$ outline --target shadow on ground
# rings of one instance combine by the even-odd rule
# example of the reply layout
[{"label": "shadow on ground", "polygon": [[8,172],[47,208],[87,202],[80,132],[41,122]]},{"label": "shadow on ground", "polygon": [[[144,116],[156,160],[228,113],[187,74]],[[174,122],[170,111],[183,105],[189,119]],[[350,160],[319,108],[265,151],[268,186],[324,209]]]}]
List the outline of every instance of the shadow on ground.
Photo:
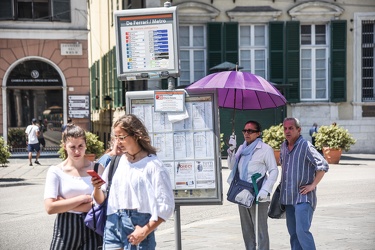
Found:
[{"label": "shadow on ground", "polygon": [[16,182],[25,181],[25,179],[23,178],[0,178],[0,182]]}]

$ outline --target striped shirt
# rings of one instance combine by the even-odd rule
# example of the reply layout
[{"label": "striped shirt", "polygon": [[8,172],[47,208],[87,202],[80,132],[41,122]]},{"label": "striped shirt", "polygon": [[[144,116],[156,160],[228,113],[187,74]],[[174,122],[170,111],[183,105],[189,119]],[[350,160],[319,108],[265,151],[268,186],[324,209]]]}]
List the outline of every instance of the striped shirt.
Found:
[{"label": "striped shirt", "polygon": [[323,171],[327,172],[329,168],[328,164],[321,154],[318,152],[312,144],[300,136],[295,143],[293,149],[289,152],[288,145],[288,141],[284,141],[281,147],[280,154],[280,159],[282,168],[281,189],[281,194],[280,198],[281,204],[288,205],[295,205],[299,203],[309,202],[315,211],[317,201],[316,194],[316,188],[312,191],[305,195],[300,193],[300,187],[306,185],[311,184],[314,180],[316,171]]}]

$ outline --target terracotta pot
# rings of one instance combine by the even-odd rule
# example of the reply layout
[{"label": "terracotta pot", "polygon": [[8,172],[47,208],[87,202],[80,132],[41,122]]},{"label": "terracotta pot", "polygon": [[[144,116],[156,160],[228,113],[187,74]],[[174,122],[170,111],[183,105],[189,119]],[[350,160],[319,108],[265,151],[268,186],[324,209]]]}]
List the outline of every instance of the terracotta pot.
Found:
[{"label": "terracotta pot", "polygon": [[277,165],[279,166],[280,164],[280,150],[274,149],[274,153]]},{"label": "terracotta pot", "polygon": [[340,149],[334,149],[326,147],[323,147],[323,153],[324,157],[329,164],[338,164],[340,160],[342,152],[342,150]]},{"label": "terracotta pot", "polygon": [[96,157],[96,155],[94,154],[85,154],[85,158],[91,161],[95,161]]}]

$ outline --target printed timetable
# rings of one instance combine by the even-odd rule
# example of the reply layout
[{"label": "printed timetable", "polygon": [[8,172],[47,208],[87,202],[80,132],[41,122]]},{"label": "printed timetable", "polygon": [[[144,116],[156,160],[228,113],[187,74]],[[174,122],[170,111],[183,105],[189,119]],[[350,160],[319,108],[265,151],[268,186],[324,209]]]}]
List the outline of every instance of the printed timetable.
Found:
[{"label": "printed timetable", "polygon": [[125,56],[126,64],[124,64],[125,70],[140,70],[157,69],[161,68],[167,69],[170,63],[174,62],[169,60],[170,56],[168,36],[168,29],[156,29],[155,30],[147,31],[138,30],[125,32],[126,54]]},{"label": "printed timetable", "polygon": [[220,136],[217,107],[216,93],[212,91],[207,93],[192,93],[186,92],[186,97],[184,100],[185,112],[177,120],[176,113],[164,112],[156,112],[154,100],[157,91],[130,91],[126,93],[126,113],[136,115],[146,126],[152,145],[156,148],[159,159],[162,160],[164,166],[169,173],[171,184],[174,190],[174,196],[176,204],[217,204],[222,202],[222,184],[220,150]]},{"label": "printed timetable", "polygon": [[[179,73],[178,60],[176,27],[176,15],[174,12],[168,13],[160,13],[156,14],[148,13],[143,14],[134,10],[125,12],[124,10],[116,14],[117,28],[116,34],[118,43],[117,60],[119,67],[119,78],[126,80],[135,80],[141,78],[164,78]],[[170,12],[175,9],[166,8],[161,10]]]}]

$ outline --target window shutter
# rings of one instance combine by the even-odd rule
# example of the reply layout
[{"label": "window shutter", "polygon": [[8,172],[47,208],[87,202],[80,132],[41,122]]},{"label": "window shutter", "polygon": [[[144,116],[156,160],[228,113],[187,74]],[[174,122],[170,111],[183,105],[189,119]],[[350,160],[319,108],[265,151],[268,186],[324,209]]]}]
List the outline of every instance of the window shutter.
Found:
[{"label": "window shutter", "polygon": [[284,22],[277,21],[275,22],[269,22],[269,52],[270,78],[269,78],[271,82],[279,84],[284,84],[284,72],[285,66],[284,68],[285,63],[284,58]]},{"label": "window shutter", "polygon": [[0,19],[13,19],[12,12],[12,0],[1,0],[0,3]]},{"label": "window shutter", "polygon": [[111,96],[112,99],[113,97],[114,83],[115,78],[113,76],[113,56],[113,52],[111,49],[108,53],[108,86],[108,95]]},{"label": "window shutter", "polygon": [[96,81],[97,75],[97,62],[96,62],[91,66],[90,70],[91,80],[91,104],[92,110],[97,110],[98,106],[95,104],[97,104],[96,100],[97,96],[97,79]]},{"label": "window shutter", "polygon": [[109,95],[108,90],[109,90],[108,87],[108,53],[103,56],[101,61],[102,63],[102,83],[101,81],[102,86],[101,87],[102,95]]},{"label": "window shutter", "polygon": [[207,34],[208,46],[207,44],[208,62],[208,69],[217,65],[223,62],[223,42],[222,38],[223,36],[222,23],[214,22],[211,22],[207,23]]},{"label": "window shutter", "polygon": [[330,98],[332,102],[346,102],[346,29],[346,20],[335,20],[331,22],[331,96]]},{"label": "window shutter", "polygon": [[286,97],[288,102],[295,103],[300,101],[300,41],[300,21],[287,21],[286,24],[286,31],[285,56],[286,60],[285,64],[286,68],[286,84],[292,85],[286,89]]},{"label": "window shutter", "polygon": [[223,61],[227,61],[236,64],[239,62],[238,55],[238,23],[236,22],[227,22],[229,23],[224,23],[224,34],[223,39],[224,37],[225,53],[224,55],[225,57]]},{"label": "window shutter", "polygon": [[115,108],[116,107],[121,106],[121,102],[120,95],[122,91],[121,85],[121,81],[118,80],[117,75],[117,71],[116,52],[116,48],[115,45],[111,51],[112,65],[112,74],[113,88],[112,90],[114,99],[113,103]]}]

